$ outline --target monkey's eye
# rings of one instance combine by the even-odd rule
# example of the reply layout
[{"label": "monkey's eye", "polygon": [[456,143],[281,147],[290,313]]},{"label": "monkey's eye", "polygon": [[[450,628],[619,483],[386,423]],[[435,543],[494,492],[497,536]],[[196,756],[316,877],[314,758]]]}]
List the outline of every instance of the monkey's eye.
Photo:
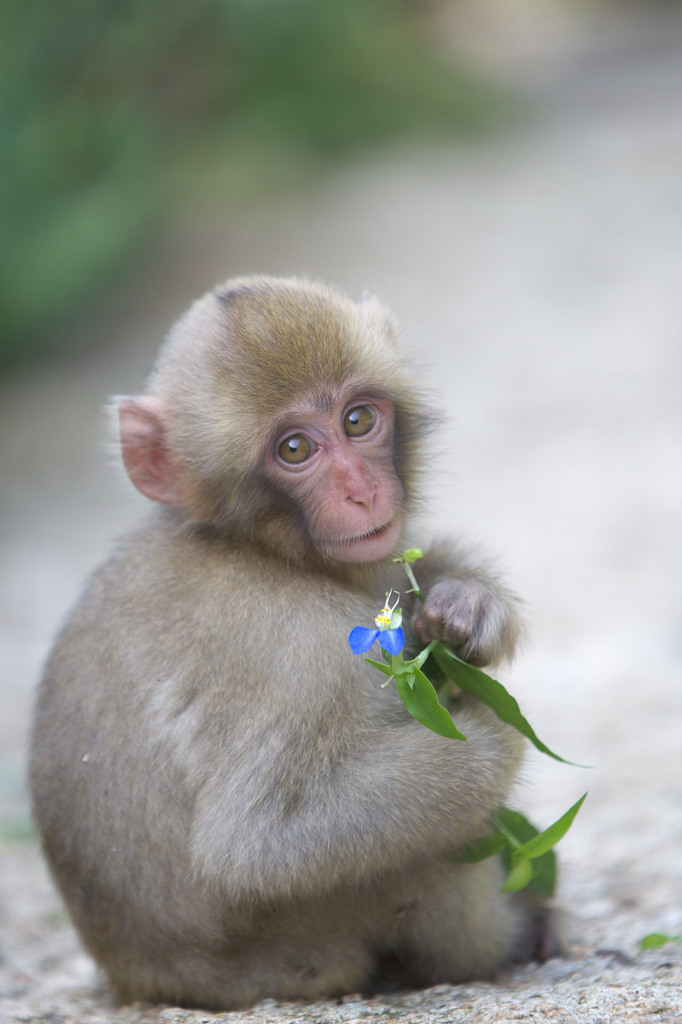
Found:
[{"label": "monkey's eye", "polygon": [[305,462],[313,454],[314,448],[314,444],[310,439],[303,435],[294,435],[285,439],[278,447],[278,455],[281,460],[290,465],[296,465]]},{"label": "monkey's eye", "polygon": [[371,407],[365,406],[359,406],[348,411],[344,418],[343,424],[346,435],[350,437],[359,437],[368,434],[374,426],[376,422],[376,413]]}]

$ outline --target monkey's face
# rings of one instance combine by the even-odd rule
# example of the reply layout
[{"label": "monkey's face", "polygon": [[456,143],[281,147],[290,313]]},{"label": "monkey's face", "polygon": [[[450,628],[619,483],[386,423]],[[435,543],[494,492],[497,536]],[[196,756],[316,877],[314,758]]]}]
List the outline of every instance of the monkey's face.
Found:
[{"label": "monkey's face", "polygon": [[392,553],[398,541],[402,524],[403,489],[393,467],[394,425],[393,405],[388,398],[357,392],[338,396],[323,395],[317,402],[306,401],[289,409],[277,419],[268,441],[264,461],[265,473],[275,487],[286,493],[303,513],[312,542],[325,558],[344,563],[364,563],[377,561]]},{"label": "monkey's face", "polygon": [[297,279],[237,279],[203,297],[173,329],[157,360],[150,394],[122,401],[119,411],[123,459],[134,485],[150,498],[177,507],[181,516],[218,534],[249,541],[292,563],[307,563],[314,550],[330,565],[374,563],[396,553],[405,517],[414,500],[415,479],[421,465],[420,450],[427,418],[399,349],[391,320],[372,299],[354,303],[322,286]]}]

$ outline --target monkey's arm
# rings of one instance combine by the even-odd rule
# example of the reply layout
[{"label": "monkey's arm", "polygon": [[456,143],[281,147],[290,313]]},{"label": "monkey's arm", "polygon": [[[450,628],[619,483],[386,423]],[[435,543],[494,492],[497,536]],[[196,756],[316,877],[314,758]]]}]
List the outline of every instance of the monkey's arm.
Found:
[{"label": "monkey's arm", "polygon": [[450,645],[461,658],[477,666],[489,665],[512,657],[523,626],[519,599],[490,570],[478,566],[467,552],[453,545],[441,544],[433,547],[414,568],[425,598],[424,603],[415,602],[412,623],[420,639],[425,643],[438,639]]},{"label": "monkey's arm", "polygon": [[262,736],[258,766],[245,758],[242,772],[238,757],[226,753],[225,764],[207,778],[196,802],[192,844],[193,868],[209,885],[217,884],[237,898],[253,900],[265,893],[273,899],[319,893],[321,878],[330,889],[339,883],[381,876],[430,855],[436,858],[489,831],[490,814],[504,801],[515,777],[523,746],[521,739],[478,702],[465,698],[458,712],[457,724],[468,737],[467,743],[441,738],[399,713],[392,714],[395,723],[380,729],[365,721],[349,721],[341,735],[314,734],[303,721],[298,729],[291,728],[291,708],[280,714],[280,732]]}]

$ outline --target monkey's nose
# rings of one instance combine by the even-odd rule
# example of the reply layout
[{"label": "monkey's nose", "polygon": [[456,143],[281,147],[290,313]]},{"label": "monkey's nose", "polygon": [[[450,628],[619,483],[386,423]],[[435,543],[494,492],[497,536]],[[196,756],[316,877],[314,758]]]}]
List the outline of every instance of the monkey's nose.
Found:
[{"label": "monkey's nose", "polygon": [[348,488],[348,492],[346,496],[346,500],[356,505],[360,505],[365,507],[371,512],[373,508],[376,494],[376,485],[373,481],[369,481],[367,486],[360,485]]},{"label": "monkey's nose", "polygon": [[338,484],[342,499],[356,505],[364,506],[371,511],[373,507],[377,489],[377,485],[370,470],[361,460],[355,458],[347,461],[342,467],[338,479]]}]

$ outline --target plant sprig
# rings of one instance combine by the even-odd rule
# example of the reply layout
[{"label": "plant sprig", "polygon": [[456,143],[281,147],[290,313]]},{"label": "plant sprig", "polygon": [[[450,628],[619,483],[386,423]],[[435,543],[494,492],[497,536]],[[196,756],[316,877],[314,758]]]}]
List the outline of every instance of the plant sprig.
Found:
[{"label": "plant sprig", "polygon": [[[386,594],[386,604],[375,620],[376,628],[355,627],[349,638],[354,653],[366,653],[379,638],[385,664],[367,656],[365,660],[388,678],[382,686],[395,679],[398,692],[409,713],[424,726],[444,737],[466,742],[466,737],[457,727],[450,713],[439,701],[437,691],[422,669],[431,654],[444,675],[460,689],[474,696],[493,710],[500,719],[515,728],[542,752],[558,761],[577,766],[557,754],[541,741],[521,711],[518,703],[502,684],[481,670],[459,658],[448,646],[439,641],[433,641],[412,659],[405,659],[402,652],[405,642],[398,597],[391,607],[391,591]],[[508,873],[502,891],[517,891],[529,885],[544,896],[552,896],[556,882],[556,859],[553,848],[570,828],[586,797],[587,792],[571,808],[544,831],[540,831],[519,812],[502,807],[493,818],[496,832],[473,841],[451,855],[453,859],[462,863],[473,863],[499,854]],[[422,602],[424,598],[411,565],[423,557],[422,549],[410,548],[393,561],[402,565],[411,584],[410,591]]]},{"label": "plant sprig", "polygon": [[642,938],[639,943],[640,950],[658,949],[670,943],[682,944],[682,935],[669,935],[655,932],[647,935]]}]

